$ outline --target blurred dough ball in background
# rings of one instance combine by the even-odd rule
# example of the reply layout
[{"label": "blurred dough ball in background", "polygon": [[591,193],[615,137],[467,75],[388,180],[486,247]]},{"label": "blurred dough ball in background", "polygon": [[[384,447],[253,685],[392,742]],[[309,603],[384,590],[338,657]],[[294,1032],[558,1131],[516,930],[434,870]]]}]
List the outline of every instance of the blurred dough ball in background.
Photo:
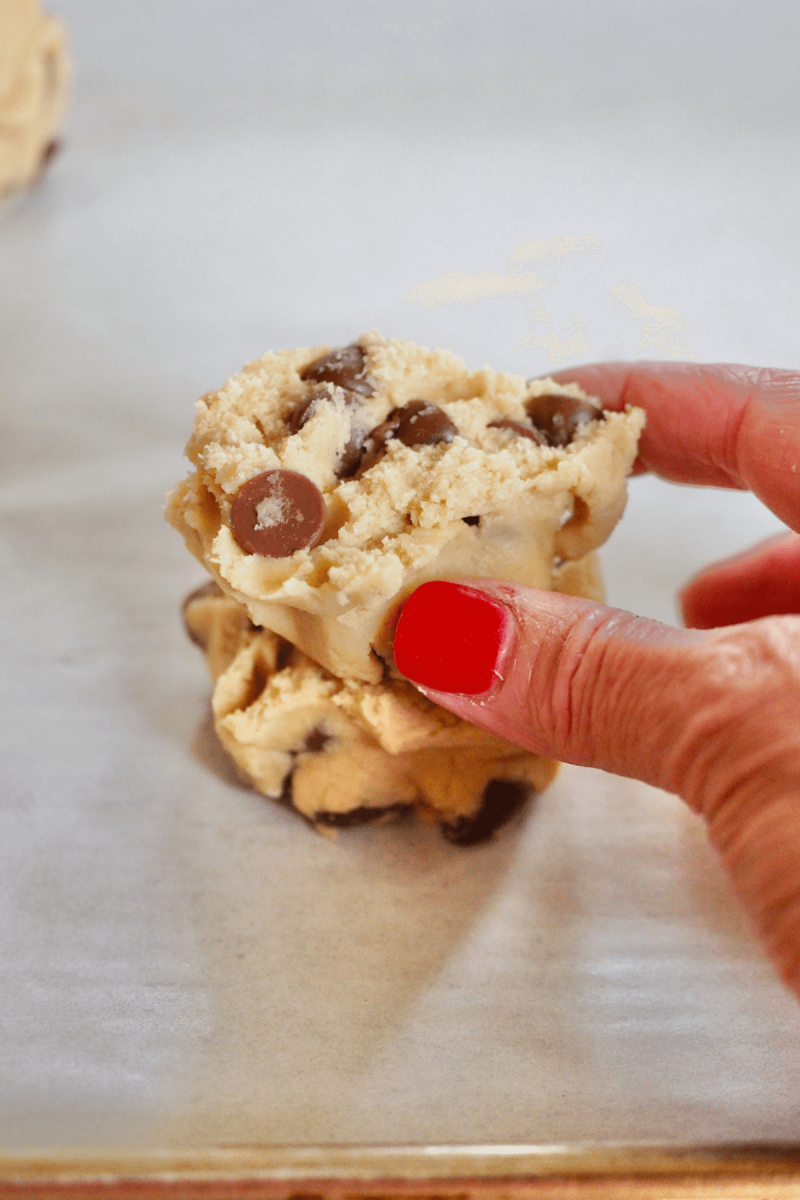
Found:
[{"label": "blurred dough ball in background", "polygon": [[65,32],[61,22],[43,10],[37,0],[0,0],[0,196],[36,179],[55,149],[55,136],[59,128],[65,106],[69,69]]}]

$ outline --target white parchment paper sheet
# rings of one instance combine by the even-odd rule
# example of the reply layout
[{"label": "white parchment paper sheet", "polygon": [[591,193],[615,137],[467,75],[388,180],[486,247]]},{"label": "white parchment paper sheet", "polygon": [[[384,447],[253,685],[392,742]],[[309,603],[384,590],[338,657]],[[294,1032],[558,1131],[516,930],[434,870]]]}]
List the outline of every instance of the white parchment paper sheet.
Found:
[{"label": "white parchment paper sheet", "polygon": [[[268,348],[345,341],[370,326],[532,375],[579,358],[656,354],[798,366],[798,197],[796,13],[785,6],[701,3],[669,5],[371,4],[61,0],[78,68],[64,149],[43,185],[0,209],[2,688],[0,1115],[5,1147],[187,1143],[537,1142],[623,1138],[686,1141],[795,1139],[800,1133],[800,1010],[773,977],[692,817],[672,797],[594,772],[572,769],[497,843],[464,852],[413,822],[326,839],[234,782],[209,733],[205,668],[179,628],[179,600],[203,575],[159,516],[162,494],[178,476],[194,398]],[[674,621],[673,590],[701,565],[781,527],[752,497],[639,481],[605,558],[612,602]],[[540,262],[547,287],[520,300],[500,279],[494,297],[413,290],[448,273],[508,275],[515,245],[571,235],[598,239],[599,250]]]}]

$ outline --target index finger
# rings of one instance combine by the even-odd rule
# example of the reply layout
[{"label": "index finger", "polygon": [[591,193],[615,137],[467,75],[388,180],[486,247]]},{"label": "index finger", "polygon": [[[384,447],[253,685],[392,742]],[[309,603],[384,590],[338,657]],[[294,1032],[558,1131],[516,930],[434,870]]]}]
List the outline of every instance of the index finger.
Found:
[{"label": "index finger", "polygon": [[691,363],[642,362],[601,364],[559,371],[552,377],[560,382],[576,381],[588,393],[599,398],[606,409],[621,409],[630,404],[645,409],[648,422],[640,442],[638,464],[670,481],[751,490],[791,528],[800,532],[800,372],[726,364],[702,365]]}]

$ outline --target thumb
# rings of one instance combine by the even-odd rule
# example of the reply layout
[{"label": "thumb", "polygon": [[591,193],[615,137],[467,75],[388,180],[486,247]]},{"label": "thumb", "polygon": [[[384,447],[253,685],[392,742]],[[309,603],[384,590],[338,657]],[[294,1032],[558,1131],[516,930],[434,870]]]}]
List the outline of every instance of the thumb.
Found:
[{"label": "thumb", "polygon": [[682,630],[585,599],[496,580],[480,579],[461,582],[437,581],[421,585],[405,603],[397,623],[394,644],[395,666],[437,704],[536,753],[636,778],[679,794],[707,817],[738,785],[740,776],[757,778],[760,770],[800,766],[800,616],[775,617],[713,630]]},{"label": "thumb", "polygon": [[485,579],[459,584],[441,581],[421,585],[406,603],[399,618],[394,643],[395,665],[436,702],[463,717],[533,751],[565,761],[639,778],[674,791],[681,791],[688,775],[686,719],[710,702],[703,669],[705,633],[677,629],[587,600],[519,585]]},{"label": "thumb", "polygon": [[679,794],[707,820],[710,837],[785,980],[800,993],[800,617],[780,616],[715,630],[680,630],[579,598],[486,579],[423,584],[407,601],[398,620],[394,643],[395,665],[432,700],[466,719],[539,754],[636,778]]}]

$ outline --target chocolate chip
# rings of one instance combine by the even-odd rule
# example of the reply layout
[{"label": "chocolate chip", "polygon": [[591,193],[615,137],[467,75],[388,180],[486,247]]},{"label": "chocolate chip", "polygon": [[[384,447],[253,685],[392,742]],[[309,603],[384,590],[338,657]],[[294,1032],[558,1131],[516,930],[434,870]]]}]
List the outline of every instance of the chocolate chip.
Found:
[{"label": "chocolate chip", "polygon": [[[290,751],[291,761],[291,766],[284,779],[281,794],[276,798],[279,803],[294,810],[293,795],[293,786],[294,776],[298,763],[298,756],[302,753],[321,753],[328,743],[333,739],[322,730],[321,726],[315,726],[300,746]],[[313,824],[316,819],[300,814],[308,821]]]},{"label": "chocolate chip", "polygon": [[489,782],[484,790],[479,810],[473,816],[460,818],[442,826],[442,833],[448,841],[461,846],[470,846],[489,840],[496,831],[505,824],[524,806],[531,794],[531,789],[527,784],[517,781],[495,779]]},{"label": "chocolate chip", "polygon": [[386,420],[372,430],[366,440],[366,449],[355,476],[359,478],[383,456],[388,441],[395,439],[408,446],[450,443],[459,431],[443,410],[428,401],[414,400],[405,405],[392,410]]},{"label": "chocolate chip", "polygon": [[313,390],[306,396],[291,410],[286,418],[286,424],[292,436],[299,432],[313,415],[320,401],[330,401],[331,393],[328,388],[318,388]]},{"label": "chocolate chip", "polygon": [[466,523],[471,526],[480,526],[480,516],[478,515],[476,516],[469,516],[461,519]]},{"label": "chocolate chip", "polygon": [[366,439],[363,452],[354,477],[359,478],[382,458],[386,450],[386,443],[393,438],[397,427],[397,421],[390,419],[380,424],[371,431]]},{"label": "chocolate chip", "polygon": [[526,413],[535,426],[543,432],[550,446],[564,447],[571,442],[579,427],[591,421],[604,419],[604,414],[601,408],[592,401],[584,400],[561,394],[547,394],[531,398],[525,405]]},{"label": "chocolate chip", "polygon": [[442,409],[432,403],[422,400],[413,400],[403,407],[394,410],[389,419],[395,419],[397,423],[395,437],[407,446],[426,445],[452,442],[458,431],[455,425]]},{"label": "chocolate chip", "polygon": [[347,812],[340,813],[328,812],[320,812],[315,814],[312,819],[313,823],[327,828],[342,829],[373,823],[381,820],[399,816],[409,810],[410,806],[400,803],[378,807],[360,806]]},{"label": "chocolate chip", "polygon": [[[411,806],[403,803],[396,803],[391,805],[379,807],[359,806],[347,812],[318,812],[309,817],[301,813],[303,819],[316,826],[333,829],[345,829],[395,818],[411,810]],[[303,746],[292,753],[292,765],[284,780],[280,796],[276,797],[278,803],[297,811],[293,802],[293,785],[298,755],[304,751],[322,752],[329,739],[318,727],[308,735]]]},{"label": "chocolate chip", "polygon": [[[286,419],[287,426],[292,434],[299,432],[316,411],[320,403],[329,402],[332,398],[332,391],[330,387],[323,386],[315,389],[306,396],[291,410]],[[357,426],[356,422],[352,421],[350,436],[339,457],[335,472],[337,478],[346,478],[353,474],[361,461],[366,435],[365,431]],[[361,403],[361,396],[348,389],[343,389],[345,403],[349,409]]]},{"label": "chocolate chip", "polygon": [[[309,817],[304,814],[300,814],[309,824],[331,829],[345,829],[383,821],[395,818],[411,810],[411,806],[402,802],[379,807],[359,806],[346,812],[318,812]],[[318,725],[306,737],[303,744],[297,749],[291,752],[292,766],[284,780],[280,796],[276,798],[280,804],[294,809],[293,798],[293,783],[298,757],[302,752],[321,753],[332,739]]]},{"label": "chocolate chip", "polygon": [[345,347],[334,350],[311,363],[300,371],[300,378],[318,383],[328,382],[369,397],[375,390],[365,377],[365,353],[359,345],[352,344]]},{"label": "chocolate chip", "polygon": [[508,418],[504,418],[490,423],[489,428],[496,428],[509,429],[519,436],[526,438],[535,442],[539,445],[546,445],[547,441],[543,433],[538,429],[519,421]]},{"label": "chocolate chip", "polygon": [[342,451],[335,472],[337,478],[344,479],[350,478],[354,474],[361,463],[367,435],[362,431],[353,431]]},{"label": "chocolate chip", "polygon": [[302,548],[310,548],[317,542],[324,524],[326,513],[324,499],[313,481],[301,473],[283,469],[263,472],[246,482],[239,490],[232,504],[230,519],[233,535],[245,552],[273,558],[283,558]]},{"label": "chocolate chip", "polygon": [[301,749],[306,752],[315,753],[322,752],[325,748],[333,739],[330,735],[326,734],[320,726],[316,726],[307,736]]}]

